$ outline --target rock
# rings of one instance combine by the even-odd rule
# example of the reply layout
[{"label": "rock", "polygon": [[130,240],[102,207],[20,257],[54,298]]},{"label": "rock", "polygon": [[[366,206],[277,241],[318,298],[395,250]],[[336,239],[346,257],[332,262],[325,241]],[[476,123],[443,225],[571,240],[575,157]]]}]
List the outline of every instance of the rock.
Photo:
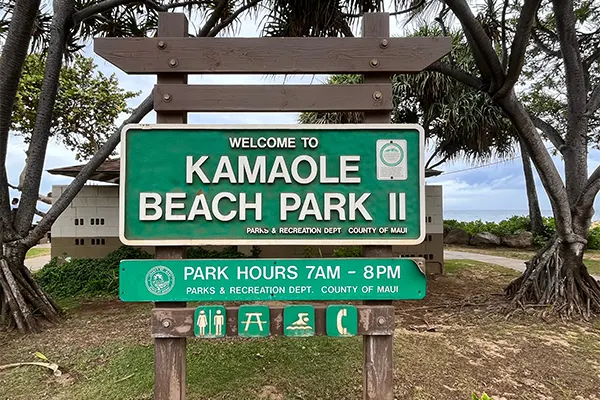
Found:
[{"label": "rock", "polygon": [[515,248],[528,248],[532,246],[533,242],[533,233],[525,231],[519,234],[515,235],[510,235],[502,238],[502,244],[505,246]]},{"label": "rock", "polygon": [[459,228],[455,228],[450,230],[444,237],[444,243],[446,244],[465,245],[469,245],[470,235],[464,230]]},{"label": "rock", "polygon": [[483,246],[481,247],[490,246],[499,246],[501,243],[501,239],[497,236],[488,232],[483,232],[475,234],[471,240],[471,244],[475,246]]}]

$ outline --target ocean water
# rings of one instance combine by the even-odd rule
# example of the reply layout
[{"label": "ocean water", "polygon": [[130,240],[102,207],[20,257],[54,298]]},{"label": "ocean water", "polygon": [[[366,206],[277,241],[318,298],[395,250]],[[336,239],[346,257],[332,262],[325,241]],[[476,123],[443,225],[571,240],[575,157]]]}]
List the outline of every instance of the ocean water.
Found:
[{"label": "ocean water", "polygon": [[[466,222],[480,220],[486,222],[498,222],[516,215],[519,216],[528,216],[528,210],[450,210],[444,209],[444,219],[452,219]],[[553,215],[551,210],[541,210],[543,217],[552,217]],[[600,217],[597,212],[593,220],[598,220]]]}]

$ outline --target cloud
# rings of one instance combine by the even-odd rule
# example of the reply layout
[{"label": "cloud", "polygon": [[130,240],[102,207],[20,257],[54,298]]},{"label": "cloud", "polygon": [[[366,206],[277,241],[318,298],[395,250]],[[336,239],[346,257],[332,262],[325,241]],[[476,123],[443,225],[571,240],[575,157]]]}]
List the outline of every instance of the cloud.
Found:
[{"label": "cloud", "polygon": [[[527,199],[521,161],[517,159],[481,168],[462,162],[456,162],[442,165],[437,168],[446,171],[442,176],[427,179],[428,184],[443,185],[444,207],[449,210],[527,210]],[[257,85],[272,84],[323,84],[329,75],[262,75],[258,74],[228,75],[189,75],[189,84]],[[198,124],[293,124],[297,122],[298,113],[190,113],[188,117],[189,123]],[[143,99],[149,95],[156,81],[156,75],[128,75],[94,53],[91,43],[83,51],[88,56],[94,58],[99,70],[106,75],[115,74],[121,87],[130,91],[141,91],[140,95],[128,101],[129,107],[136,107]],[[9,141],[7,168],[11,182],[16,183],[24,164],[24,151],[27,147],[21,138],[11,135]],[[76,164],[75,154],[52,140],[48,147],[44,170]],[[260,23],[262,14],[254,18],[246,18],[235,26],[236,31],[227,33],[231,36],[246,37],[260,37]],[[72,178],[51,175],[44,171],[42,179],[41,193],[50,192],[53,184],[69,184]],[[550,203],[535,171],[537,189],[542,209],[550,209]],[[594,150],[589,154],[590,172],[600,164],[600,151]],[[392,19],[391,33],[394,37],[406,34],[406,29]],[[156,112],[151,112],[141,121],[145,123],[156,123]],[[352,25],[353,32],[359,37],[362,23],[359,18]],[[562,163],[559,157],[553,157],[562,177],[564,175]],[[196,30],[202,21],[194,20],[189,28]],[[128,115],[122,114],[117,122],[119,125]],[[11,191],[11,196],[17,195],[15,191]]]}]

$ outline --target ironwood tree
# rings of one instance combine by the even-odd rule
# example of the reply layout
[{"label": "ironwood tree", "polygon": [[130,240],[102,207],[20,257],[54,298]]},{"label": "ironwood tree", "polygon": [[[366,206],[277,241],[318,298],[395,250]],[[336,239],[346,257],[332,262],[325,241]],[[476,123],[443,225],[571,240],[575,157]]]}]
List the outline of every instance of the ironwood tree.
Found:
[{"label": "ironwood tree", "polygon": [[[60,319],[58,307],[42,290],[24,264],[25,255],[47,232],[56,219],[70,203],[91,175],[114,150],[120,140],[121,129],[125,124],[138,122],[153,109],[152,93],[135,108],[126,120],[107,137],[100,138],[89,151],[94,153],[76,177],[32,230],[32,223],[36,209],[47,146],[56,120],[55,106],[59,88],[60,72],[65,61],[84,48],[87,39],[100,36],[123,37],[154,36],[156,32],[159,12],[186,12],[189,19],[199,27],[191,36],[210,37],[232,31],[242,16],[266,14],[263,34],[275,36],[337,36],[350,29],[348,21],[350,16],[372,11],[381,11],[384,3],[380,0],[341,1],[222,0],[54,0],[51,13],[46,3],[39,0],[0,0],[0,4],[4,12],[0,19],[0,38],[3,42],[0,63],[0,162],[0,236],[2,243],[2,254],[0,260],[0,329],[16,328],[24,332],[38,332],[46,322],[55,323]],[[11,212],[6,165],[8,139],[14,118],[13,113],[26,59],[31,52],[44,54],[44,75],[35,112],[35,120],[29,137],[27,164],[20,184],[21,196],[19,207],[15,213]]]}]

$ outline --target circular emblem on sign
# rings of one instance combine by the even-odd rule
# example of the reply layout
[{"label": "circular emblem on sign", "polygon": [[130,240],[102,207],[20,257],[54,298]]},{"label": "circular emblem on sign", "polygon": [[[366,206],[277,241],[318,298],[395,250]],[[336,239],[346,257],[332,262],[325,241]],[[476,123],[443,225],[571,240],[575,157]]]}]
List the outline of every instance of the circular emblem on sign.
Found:
[{"label": "circular emblem on sign", "polygon": [[174,286],[175,282],[175,277],[172,271],[168,268],[164,266],[156,266],[151,268],[146,275],[145,282],[147,288],[149,292],[155,295],[164,295],[170,292]]},{"label": "circular emblem on sign", "polygon": [[384,164],[389,167],[394,167],[400,164],[404,157],[404,152],[401,147],[395,143],[391,142],[386,144],[381,148],[379,156],[381,161]]}]

